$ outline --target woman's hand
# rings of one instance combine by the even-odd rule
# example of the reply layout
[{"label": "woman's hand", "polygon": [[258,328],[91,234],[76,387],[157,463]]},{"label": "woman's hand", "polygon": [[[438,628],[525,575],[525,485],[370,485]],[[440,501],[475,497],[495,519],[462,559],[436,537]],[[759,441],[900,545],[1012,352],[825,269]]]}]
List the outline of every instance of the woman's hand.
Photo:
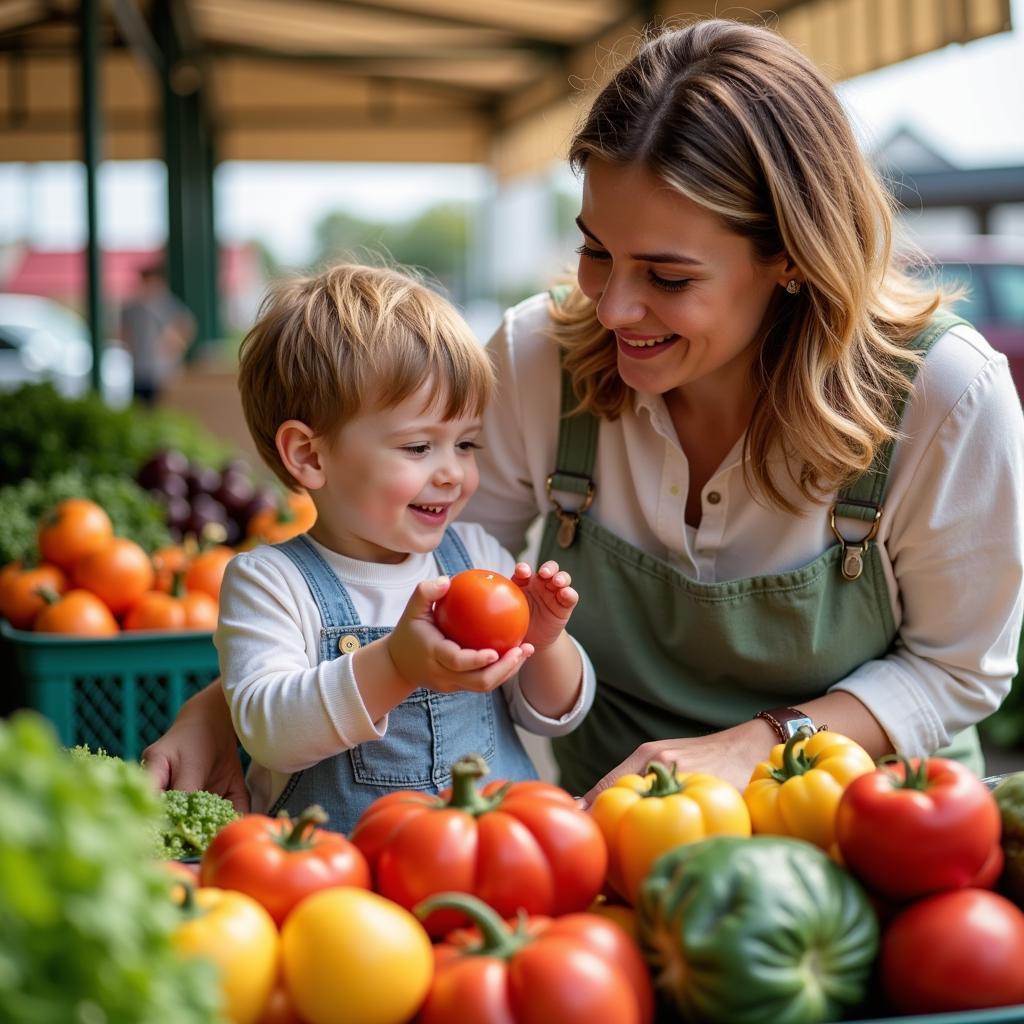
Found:
[{"label": "woman's hand", "polygon": [[538,652],[544,650],[556,641],[562,633],[579,599],[578,593],[570,586],[571,580],[569,573],[560,570],[556,561],[546,561],[533,573],[527,563],[521,562],[516,564],[512,579],[522,589],[530,607],[530,623],[526,638]]},{"label": "woman's hand", "polygon": [[477,650],[461,647],[438,631],[432,612],[433,604],[446,593],[450,582],[445,576],[418,584],[395,628],[385,641],[395,670],[411,689],[421,685],[441,692],[463,691],[490,692],[508,680],[534,652],[534,644],[525,642],[508,650],[500,658],[495,650]]},{"label": "woman's hand", "polygon": [[648,764],[656,760],[684,772],[702,772],[727,780],[743,792],[757,763],[767,758],[777,739],[772,729],[763,720],[753,720],[718,732],[693,738],[660,740],[644,743],[623,762],[601,779],[583,798],[586,805],[590,805],[599,792],[612,785],[622,775],[632,773],[643,775]]},{"label": "woman's hand", "polygon": [[141,761],[159,788],[190,791],[204,790],[226,797],[241,814],[249,811],[249,801],[235,735],[227,703],[218,679],[190,699],[182,706],[170,728],[158,740],[143,751]]}]

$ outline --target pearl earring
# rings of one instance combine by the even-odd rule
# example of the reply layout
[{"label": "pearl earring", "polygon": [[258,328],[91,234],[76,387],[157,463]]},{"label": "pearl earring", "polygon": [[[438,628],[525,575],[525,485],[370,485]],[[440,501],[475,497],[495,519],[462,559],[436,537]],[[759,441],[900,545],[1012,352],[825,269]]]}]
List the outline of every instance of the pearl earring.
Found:
[{"label": "pearl earring", "polygon": [[786,286],[786,291],[791,295],[795,295],[799,293],[801,286],[800,282],[795,279],[790,279]]}]

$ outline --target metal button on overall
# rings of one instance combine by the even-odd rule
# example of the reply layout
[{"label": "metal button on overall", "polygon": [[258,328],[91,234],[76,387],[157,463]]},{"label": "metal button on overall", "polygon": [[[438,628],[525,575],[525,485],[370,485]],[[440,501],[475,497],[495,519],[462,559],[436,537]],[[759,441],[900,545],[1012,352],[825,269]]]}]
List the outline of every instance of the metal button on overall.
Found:
[{"label": "metal button on overall", "polygon": [[720,493],[716,491],[710,491],[707,495],[707,502],[712,505],[716,505],[720,503],[721,499]]},{"label": "metal button on overall", "polygon": [[360,642],[356,636],[352,634],[345,634],[338,640],[338,648],[342,654],[349,654],[357,650],[360,646]]}]

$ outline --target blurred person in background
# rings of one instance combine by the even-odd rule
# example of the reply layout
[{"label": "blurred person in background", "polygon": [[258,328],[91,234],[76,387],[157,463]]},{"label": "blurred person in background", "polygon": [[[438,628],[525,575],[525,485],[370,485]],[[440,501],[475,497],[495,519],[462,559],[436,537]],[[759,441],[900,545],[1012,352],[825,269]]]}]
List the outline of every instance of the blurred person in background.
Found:
[{"label": "blurred person in background", "polygon": [[165,385],[178,368],[196,332],[196,323],[191,313],[167,286],[164,268],[161,264],[149,264],[140,270],[137,292],[123,307],[121,315],[121,339],[133,358],[134,372],[133,392],[136,400],[152,407],[159,401]]}]

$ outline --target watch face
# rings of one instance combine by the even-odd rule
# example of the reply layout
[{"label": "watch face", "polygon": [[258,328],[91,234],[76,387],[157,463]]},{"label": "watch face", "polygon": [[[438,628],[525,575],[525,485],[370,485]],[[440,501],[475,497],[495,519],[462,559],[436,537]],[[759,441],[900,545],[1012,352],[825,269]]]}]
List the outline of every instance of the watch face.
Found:
[{"label": "watch face", "polygon": [[790,719],[782,724],[788,738],[791,737],[797,733],[802,727],[807,726],[813,733],[814,729],[813,721],[808,717]]}]

